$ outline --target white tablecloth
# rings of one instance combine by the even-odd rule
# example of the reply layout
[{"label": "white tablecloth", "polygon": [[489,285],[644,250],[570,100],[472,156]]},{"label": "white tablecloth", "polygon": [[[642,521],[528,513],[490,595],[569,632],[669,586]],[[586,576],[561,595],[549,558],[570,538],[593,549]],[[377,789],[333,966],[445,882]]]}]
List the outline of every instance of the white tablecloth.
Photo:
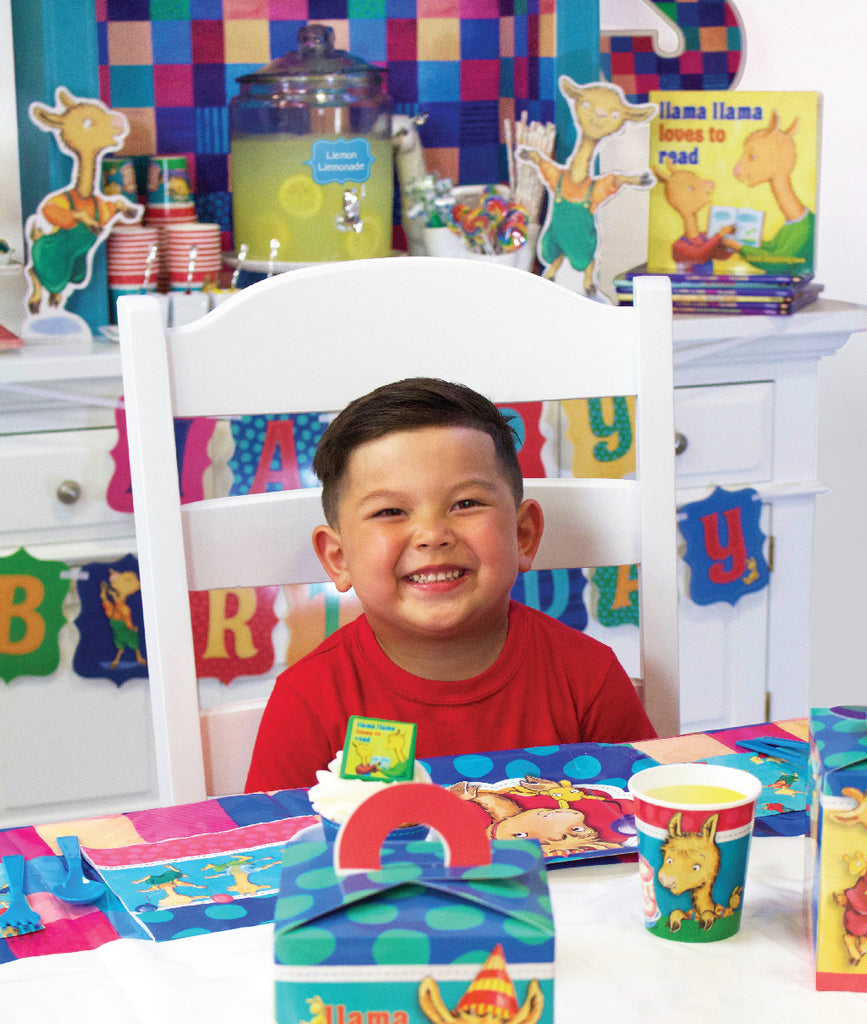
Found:
[{"label": "white tablecloth", "polygon": [[[770,1024],[856,1024],[867,1020],[867,994],[815,992],[806,911],[803,898],[806,839],[798,838],[758,838],[753,840],[741,931],[729,940],[700,946],[666,941],[644,932],[636,864],[600,863],[555,869],[548,873],[557,928],[556,1024],[634,1024],[723,1024],[763,1022]],[[261,926],[158,943],[128,939],[113,941],[93,951],[26,959],[0,966],[0,1022],[12,1024],[266,1024],[272,1023],[272,926]]]}]

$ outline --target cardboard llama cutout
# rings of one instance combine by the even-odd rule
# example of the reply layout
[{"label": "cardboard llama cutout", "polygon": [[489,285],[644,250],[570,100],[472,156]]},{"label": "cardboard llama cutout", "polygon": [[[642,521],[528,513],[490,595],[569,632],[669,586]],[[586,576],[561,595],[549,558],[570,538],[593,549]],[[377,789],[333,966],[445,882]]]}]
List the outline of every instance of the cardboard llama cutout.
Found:
[{"label": "cardboard llama cutout", "polygon": [[579,85],[566,75],[560,75],[559,88],[569,104],[577,134],[576,144],[564,167],[531,147],[520,150],[517,157],[533,163],[548,192],[548,210],[538,247],[538,256],[545,269],[543,275],[553,281],[565,259],[581,276],[584,294],[595,298],[598,286],[596,270],[600,240],[596,216],[600,207],[625,187],[649,190],[657,181],[649,168],[633,173],[612,172],[600,175],[594,173],[594,166],[603,141],[621,133],[629,123],[645,123],[658,112],[655,104],[632,105],[617,85],[601,82]]},{"label": "cardboard llama cutout", "polygon": [[145,209],[121,196],[108,199],[100,189],[102,160],[104,155],[120,149],[129,131],[128,121],[123,114],[111,110],[98,100],[77,98],[62,86],[56,89],[54,109],[36,101],[29,105],[29,115],[36,127],[54,134],[58,147],[73,159],[73,174],[68,186],[46,195],[26,222],[25,231],[28,246],[26,316],[22,329],[23,338],[91,338],[90,329],[83,319],[65,309],[66,301],[75,290],[87,287],[90,280],[94,252],[107,236],[114,221],[120,217],[131,223],[140,219]]}]

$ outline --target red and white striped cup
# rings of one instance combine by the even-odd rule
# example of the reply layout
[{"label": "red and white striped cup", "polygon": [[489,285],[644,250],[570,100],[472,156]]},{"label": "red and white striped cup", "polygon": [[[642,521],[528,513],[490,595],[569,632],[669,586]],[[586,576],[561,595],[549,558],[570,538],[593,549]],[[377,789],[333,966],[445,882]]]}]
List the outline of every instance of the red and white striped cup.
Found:
[{"label": "red and white striped cup", "polygon": [[221,229],[218,223],[170,223],[162,229],[167,244],[167,260],[169,284],[173,291],[186,291],[199,290],[208,285],[217,285],[222,263]]}]

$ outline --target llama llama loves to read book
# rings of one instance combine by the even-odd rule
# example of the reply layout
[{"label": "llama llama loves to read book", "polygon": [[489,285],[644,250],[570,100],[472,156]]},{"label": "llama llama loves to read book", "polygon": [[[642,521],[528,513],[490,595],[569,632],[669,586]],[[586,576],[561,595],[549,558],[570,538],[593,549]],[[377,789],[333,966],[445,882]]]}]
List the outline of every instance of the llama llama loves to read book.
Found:
[{"label": "llama llama loves to read book", "polygon": [[649,220],[648,271],[652,273],[682,273],[716,275],[767,275],[809,279],[815,270],[815,226],[819,160],[821,96],[815,92],[665,91],[650,94],[660,110],[650,129],[650,166],[658,180],[650,195]]}]

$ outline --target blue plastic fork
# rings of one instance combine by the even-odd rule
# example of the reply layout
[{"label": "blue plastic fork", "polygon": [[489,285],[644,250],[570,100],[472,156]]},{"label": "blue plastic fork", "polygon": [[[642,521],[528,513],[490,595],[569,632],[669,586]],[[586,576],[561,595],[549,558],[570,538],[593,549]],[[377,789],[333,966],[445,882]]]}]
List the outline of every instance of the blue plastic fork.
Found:
[{"label": "blue plastic fork", "polygon": [[4,937],[20,935],[41,930],[44,926],[38,913],[32,910],[24,893],[24,868],[25,858],[20,855],[7,855],[1,859],[8,881],[10,902],[6,910],[0,917],[0,933]]},{"label": "blue plastic fork", "polygon": [[766,736],[748,740],[739,740],[738,744],[741,748],[781,759],[806,770],[809,756],[809,745],[806,741],[796,740],[790,740],[780,737]]},{"label": "blue plastic fork", "polygon": [[64,858],[67,870],[65,881],[52,887],[54,895],[67,902],[74,904],[86,904],[95,902],[105,890],[104,883],[88,878],[84,875],[78,835],[57,837],[58,846]]}]

